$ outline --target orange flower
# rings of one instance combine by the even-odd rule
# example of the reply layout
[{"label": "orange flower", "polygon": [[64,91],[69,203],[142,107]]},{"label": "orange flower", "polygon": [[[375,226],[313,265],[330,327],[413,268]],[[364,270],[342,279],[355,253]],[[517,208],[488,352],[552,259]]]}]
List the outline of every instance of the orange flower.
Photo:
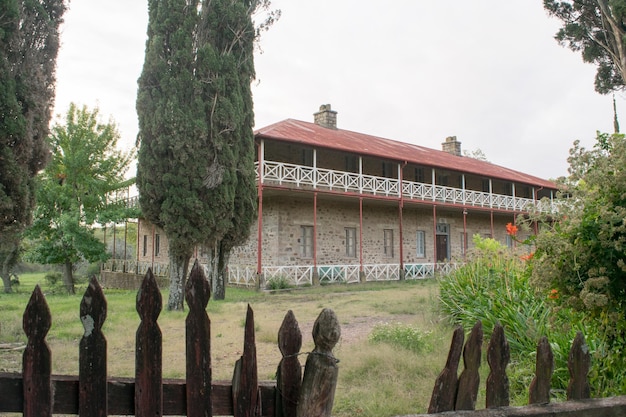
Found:
[{"label": "orange flower", "polygon": [[514,237],[517,234],[518,230],[517,226],[516,226],[511,223],[507,223],[506,228],[506,230],[507,234]]},{"label": "orange flower", "polygon": [[520,256],[521,260],[527,261],[531,260],[534,256],[534,252],[533,252],[526,255]]},{"label": "orange flower", "polygon": [[550,292],[550,294],[548,296],[549,299],[551,299],[555,300],[559,298],[559,296],[558,289],[552,289]]}]

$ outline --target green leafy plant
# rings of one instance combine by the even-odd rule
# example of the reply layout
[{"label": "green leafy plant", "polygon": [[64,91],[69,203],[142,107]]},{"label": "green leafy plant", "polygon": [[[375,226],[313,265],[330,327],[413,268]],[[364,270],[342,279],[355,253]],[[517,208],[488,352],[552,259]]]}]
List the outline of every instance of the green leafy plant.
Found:
[{"label": "green leafy plant", "polygon": [[369,341],[375,343],[385,343],[417,353],[421,352],[429,348],[427,341],[428,332],[425,332],[413,326],[402,324],[385,324],[376,325],[369,336]]},{"label": "green leafy plant", "polygon": [[268,290],[277,290],[288,289],[292,287],[292,286],[288,278],[284,276],[278,276],[268,279],[266,282],[265,288]]}]

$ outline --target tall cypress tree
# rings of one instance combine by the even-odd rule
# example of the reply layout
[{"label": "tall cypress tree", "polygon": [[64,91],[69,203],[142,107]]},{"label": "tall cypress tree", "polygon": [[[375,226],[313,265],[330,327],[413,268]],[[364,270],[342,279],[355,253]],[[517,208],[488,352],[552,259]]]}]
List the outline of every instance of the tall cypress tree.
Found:
[{"label": "tall cypress tree", "polygon": [[246,238],[255,215],[254,153],[252,128],[253,114],[250,84],[254,76],[253,45],[256,33],[250,17],[258,3],[247,0],[162,1],[150,0],[149,5],[149,22],[145,61],[139,84],[137,107],[140,128],[137,180],[142,210],[147,219],[163,229],[168,237],[170,262],[170,290],[168,309],[182,309],[184,281],[195,245],[205,245],[213,256],[215,268],[213,279],[218,298],[224,298],[223,275],[219,286],[218,259],[226,259],[231,248]]},{"label": "tall cypress tree", "polygon": [[22,230],[30,224],[35,201],[35,176],[44,166],[48,159],[49,152],[45,143],[54,100],[54,91],[56,60],[59,44],[59,26],[66,8],[63,0],[0,0],[0,108],[0,194],[0,271],[6,292],[11,291],[9,273],[17,261]]}]

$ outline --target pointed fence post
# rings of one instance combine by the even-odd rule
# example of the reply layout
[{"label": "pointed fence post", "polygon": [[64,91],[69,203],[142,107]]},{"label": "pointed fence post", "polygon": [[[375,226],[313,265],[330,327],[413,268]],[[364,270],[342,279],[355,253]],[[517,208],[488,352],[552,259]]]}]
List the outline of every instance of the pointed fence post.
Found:
[{"label": "pointed fence post", "polygon": [[457,374],[464,342],[464,331],[461,326],[457,326],[454,330],[446,365],[437,378],[435,384],[427,413],[432,414],[454,410],[458,385],[458,378]]},{"label": "pointed fence post", "polygon": [[248,305],[245,325],[243,354],[240,359],[236,361],[232,382],[233,404],[234,417],[252,417],[260,415],[260,403],[261,399],[259,394],[257,368],[255,337],[253,309]]},{"label": "pointed fence post", "polygon": [[79,345],[79,417],[104,417],[108,415],[107,365],[107,342],[101,330],[107,316],[107,303],[100,285],[95,276],[92,276],[81,302],[80,307],[80,318],[84,328],[84,333]]},{"label": "pointed fence post", "polygon": [[492,408],[501,407],[509,405],[509,381],[505,371],[510,359],[510,348],[505,336],[504,330],[501,324],[497,323],[492,333],[487,353],[487,359],[491,370],[486,382],[486,408]]},{"label": "pointed fence post", "polygon": [[302,343],[302,335],[293,311],[289,310],[284,319],[278,333],[278,345],[282,358],[277,370],[276,411],[276,417],[296,417],[298,400],[302,381],[302,370],[298,355],[300,351]]},{"label": "pointed fence post", "polygon": [[50,310],[38,284],[31,295],[23,316],[23,328],[28,340],[23,355],[23,392],[24,398],[23,413],[24,417],[43,417],[52,415],[51,364],[51,353],[45,339],[51,325],[51,319]]},{"label": "pointed fence post", "polygon": [[546,404],[550,402],[550,398],[551,380],[554,369],[554,358],[552,350],[547,337],[543,336],[538,343],[536,357],[536,367],[535,376],[532,381],[529,390],[529,404]]},{"label": "pointed fence post", "polygon": [[135,416],[140,417],[159,417],[163,415],[162,361],[162,333],[157,323],[157,319],[162,309],[162,299],[154,276],[151,269],[148,269],[137,295],[136,308],[140,318],[141,322],[136,333],[135,406]]},{"label": "pointed fence post", "polygon": [[481,360],[481,349],[483,341],[483,331],[481,321],[478,321],[474,326],[466,343],[463,351],[464,369],[459,378],[459,382],[455,410],[475,410],[480,380],[479,371]]},{"label": "pointed fence post", "polygon": [[297,409],[297,417],[330,417],[333,405],[338,375],[337,360],[334,356],[332,350],[339,340],[341,332],[338,320],[332,309],[323,309],[314,324],[312,332],[315,348],[307,359]]},{"label": "pointed fence post", "polygon": [[196,260],[193,266],[186,286],[185,295],[189,310],[186,320],[186,382],[187,416],[192,417],[212,417],[212,408],[211,395],[212,391],[211,382],[212,374],[210,350],[210,320],[206,312],[206,307],[210,297],[210,286],[205,276],[203,269]]},{"label": "pointed fence post", "polygon": [[578,400],[590,398],[590,388],[587,377],[589,372],[590,364],[590,354],[589,349],[581,332],[577,332],[576,336],[574,340],[569,354],[568,365],[570,372],[570,379],[567,391],[567,400]]}]

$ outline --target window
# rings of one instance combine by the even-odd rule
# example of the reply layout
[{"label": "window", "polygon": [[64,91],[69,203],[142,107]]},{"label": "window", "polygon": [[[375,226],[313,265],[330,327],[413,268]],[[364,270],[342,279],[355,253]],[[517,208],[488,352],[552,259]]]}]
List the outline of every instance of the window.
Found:
[{"label": "window", "polygon": [[394,256],[393,249],[393,230],[391,229],[384,229],[383,243],[384,255],[391,258]]},{"label": "window", "polygon": [[394,178],[394,175],[392,171],[392,163],[390,162],[383,162],[382,165],[382,176],[388,178]]},{"label": "window", "polygon": [[154,256],[159,256],[160,250],[160,236],[159,234],[155,234],[154,249]]},{"label": "window", "polygon": [[303,149],[302,154],[302,164],[305,166],[313,166],[313,150],[311,149]]},{"label": "window", "polygon": [[301,255],[304,258],[313,258],[313,226],[301,226],[301,237],[300,241]]},{"label": "window", "polygon": [[147,243],[148,239],[147,235],[143,235],[143,256],[145,257],[147,254]]},{"label": "window", "polygon": [[424,258],[426,257],[425,252],[425,231],[419,230],[417,231],[416,240],[416,245],[417,249],[416,252],[416,256],[419,258]]},{"label": "window", "polygon": [[346,172],[358,172],[357,161],[357,159],[355,155],[347,155],[345,158],[345,168]]},{"label": "window", "polygon": [[346,257],[356,258],[356,228],[345,228],[345,237]]},{"label": "window", "polygon": [[488,179],[483,179],[482,182],[482,191],[487,193],[490,192],[490,180]]},{"label": "window", "polygon": [[423,183],[424,181],[424,168],[418,167],[420,168],[415,168],[415,181],[418,182]]}]

